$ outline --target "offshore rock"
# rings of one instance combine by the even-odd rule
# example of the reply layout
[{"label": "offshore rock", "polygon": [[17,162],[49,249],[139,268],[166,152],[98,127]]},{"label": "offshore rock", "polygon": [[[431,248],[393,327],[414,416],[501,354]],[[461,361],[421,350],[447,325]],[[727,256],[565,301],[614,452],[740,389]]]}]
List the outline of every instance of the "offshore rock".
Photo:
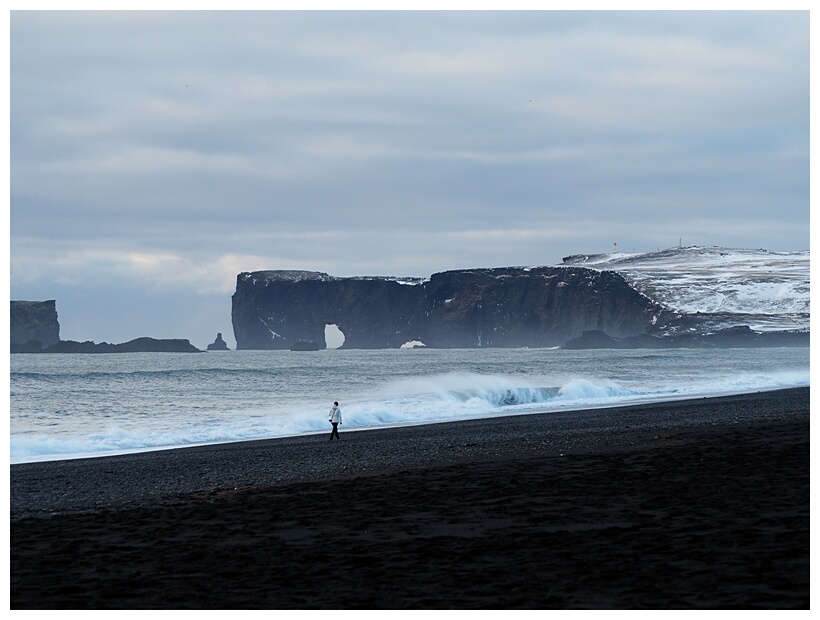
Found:
[{"label": "offshore rock", "polygon": [[318,351],[323,348],[321,344],[314,341],[308,341],[300,340],[293,344],[290,348],[291,351]]},{"label": "offshore rock", "polygon": [[222,333],[217,333],[215,341],[207,346],[207,351],[226,351],[230,349],[227,344],[222,337]]},{"label": "offshore rock", "polygon": [[432,348],[557,347],[589,330],[600,330],[613,337],[627,337],[645,333],[666,319],[664,308],[636,291],[616,272],[576,267],[534,267],[456,270],[434,274],[428,279],[377,277],[342,278],[310,271],[265,271],[240,273],[232,300],[232,322],[238,349],[289,349],[298,341],[313,341],[326,348],[325,326],[335,324],[344,335],[343,349],[398,348],[414,340]]},{"label": "offshore rock", "polygon": [[185,339],[156,339],[148,337],[143,337],[119,344],[111,344],[104,342],[98,344],[91,341],[80,342],[74,341],[61,341],[43,349],[41,353],[131,353],[135,352],[170,353],[187,353],[202,352]]},{"label": "offshore rock", "polygon": [[58,343],[60,339],[60,328],[55,300],[47,301],[10,301],[10,343],[12,352],[18,349],[27,352],[38,352],[38,344],[40,349]]},{"label": "offshore rock", "polygon": [[737,326],[708,333],[697,332],[664,336],[654,336],[647,334],[621,338],[613,338],[600,331],[594,330],[588,331],[564,344],[561,348],[570,349],[655,349],[678,348],[755,348],[778,347],[810,347],[810,333],[802,331],[756,332],[745,326]]}]

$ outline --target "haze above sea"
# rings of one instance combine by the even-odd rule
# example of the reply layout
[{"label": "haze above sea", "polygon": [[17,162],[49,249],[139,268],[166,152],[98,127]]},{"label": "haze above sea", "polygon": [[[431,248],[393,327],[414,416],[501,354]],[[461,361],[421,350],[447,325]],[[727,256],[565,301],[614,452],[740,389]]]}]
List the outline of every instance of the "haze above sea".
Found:
[{"label": "haze above sea", "polygon": [[810,385],[809,348],[756,349],[577,350],[549,349],[491,349],[325,350],[314,352],[268,351],[234,351],[185,354],[160,353],[11,355],[10,367],[10,461],[14,463],[108,455],[205,444],[330,432],[326,413],[332,401],[339,400],[343,409],[342,433],[376,427],[430,423],[486,417],[584,409],[804,386]]}]

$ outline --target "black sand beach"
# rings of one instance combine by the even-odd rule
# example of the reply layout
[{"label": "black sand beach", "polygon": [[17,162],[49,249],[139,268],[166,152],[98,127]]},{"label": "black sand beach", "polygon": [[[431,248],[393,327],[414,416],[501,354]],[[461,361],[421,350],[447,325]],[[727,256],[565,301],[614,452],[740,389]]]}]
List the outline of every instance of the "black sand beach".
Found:
[{"label": "black sand beach", "polygon": [[341,432],[341,441],[327,442],[327,435],[269,440],[92,459],[15,465],[10,467],[10,608],[44,608],[255,608],[288,609],[339,608],[717,608],[808,609],[810,604],[810,485],[809,388],[772,392],[579,412],[566,412],[362,432]]}]

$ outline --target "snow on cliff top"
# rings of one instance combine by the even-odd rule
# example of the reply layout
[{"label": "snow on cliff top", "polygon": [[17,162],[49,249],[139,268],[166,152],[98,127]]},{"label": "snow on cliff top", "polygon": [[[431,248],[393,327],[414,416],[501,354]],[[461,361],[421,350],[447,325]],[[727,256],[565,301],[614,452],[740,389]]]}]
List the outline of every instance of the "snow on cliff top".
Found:
[{"label": "snow on cliff top", "polygon": [[592,255],[574,255],[564,259],[564,264],[619,272],[641,293],[674,311],[685,313],[721,313],[755,315],[756,321],[748,326],[755,330],[810,329],[810,252],[769,252],[765,250],[731,249],[716,247],[684,247],[649,253],[612,253]]}]

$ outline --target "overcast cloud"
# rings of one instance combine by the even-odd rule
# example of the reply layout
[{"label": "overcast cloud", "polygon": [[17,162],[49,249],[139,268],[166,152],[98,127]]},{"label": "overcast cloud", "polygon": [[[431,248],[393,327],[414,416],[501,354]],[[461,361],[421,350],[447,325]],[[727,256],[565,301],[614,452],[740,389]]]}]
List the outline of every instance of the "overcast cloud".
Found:
[{"label": "overcast cloud", "polygon": [[682,244],[789,250],[809,250],[809,12],[546,12],[12,12],[10,36],[11,299],[56,299],[63,339],[122,342],[141,336],[188,338],[202,349],[221,331],[231,347],[230,299],[238,272],[262,269],[309,269],[337,275],[425,275],[456,268],[557,264],[568,254],[610,251],[616,241],[622,251],[649,251]]}]

